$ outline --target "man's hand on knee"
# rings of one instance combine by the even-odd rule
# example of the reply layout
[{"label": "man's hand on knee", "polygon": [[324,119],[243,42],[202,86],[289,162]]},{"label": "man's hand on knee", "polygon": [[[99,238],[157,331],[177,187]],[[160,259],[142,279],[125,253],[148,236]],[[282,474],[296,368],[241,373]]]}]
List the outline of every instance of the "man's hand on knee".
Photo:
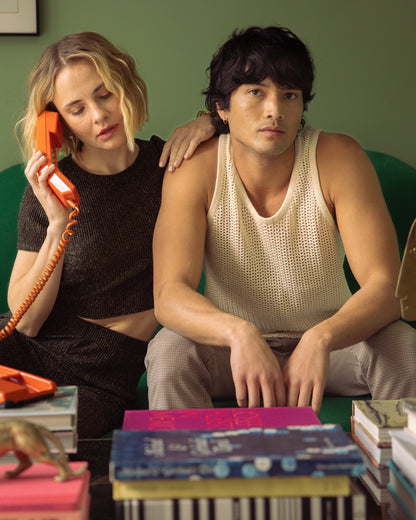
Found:
[{"label": "man's hand on knee", "polygon": [[231,368],[236,391],[236,399],[239,406],[244,407],[256,407],[260,406],[262,397],[264,407],[284,406],[286,402],[286,395],[282,372],[278,362],[267,343],[258,331],[248,335],[231,345]]},{"label": "man's hand on knee", "polygon": [[283,369],[283,376],[287,393],[286,406],[307,406],[311,405],[315,412],[318,413],[322,403],[323,394],[328,374],[329,360],[329,350],[310,340],[305,333],[289,358]]}]

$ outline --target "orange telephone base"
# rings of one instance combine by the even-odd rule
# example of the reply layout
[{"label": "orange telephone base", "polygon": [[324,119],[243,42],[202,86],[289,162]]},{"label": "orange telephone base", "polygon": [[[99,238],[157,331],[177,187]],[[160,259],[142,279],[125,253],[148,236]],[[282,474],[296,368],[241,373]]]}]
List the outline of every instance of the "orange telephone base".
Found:
[{"label": "orange telephone base", "polygon": [[0,365],[0,408],[14,407],[25,402],[47,397],[53,394],[57,391],[57,386],[53,381],[22,371],[2,365]]}]

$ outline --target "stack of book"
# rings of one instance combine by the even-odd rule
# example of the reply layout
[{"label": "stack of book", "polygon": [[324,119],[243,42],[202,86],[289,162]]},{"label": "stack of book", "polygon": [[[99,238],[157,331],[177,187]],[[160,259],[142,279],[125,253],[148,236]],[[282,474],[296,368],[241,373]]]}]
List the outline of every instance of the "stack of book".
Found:
[{"label": "stack of book", "polygon": [[360,478],[378,505],[389,504],[391,496],[387,487],[390,477],[389,468],[387,464],[392,458],[392,445],[391,432],[401,430],[405,427],[407,420],[406,415],[401,411],[400,400],[353,400],[352,405],[351,430],[354,441],[362,451],[366,472]]},{"label": "stack of book", "polygon": [[[305,408],[176,410],[158,412],[142,411],[134,414],[126,412],[123,430],[114,431],[110,465],[110,478],[113,488],[117,520],[156,518],[162,520],[170,518],[227,520],[244,518],[269,519],[288,518],[296,520],[325,518],[366,519],[366,498],[351,478],[364,472],[362,458],[357,448],[338,425],[322,425],[310,407]],[[190,425],[198,425],[200,429],[191,429]]]},{"label": "stack of book", "polygon": [[391,515],[399,520],[403,518],[412,520],[416,520],[416,398],[404,398],[400,400],[404,412],[408,420],[407,425],[402,431],[392,431],[392,459],[388,464],[390,475],[390,480],[388,484],[388,488],[392,496],[390,507]]},{"label": "stack of book", "polygon": [[[89,484],[90,480],[90,473],[88,469],[78,476],[73,476],[63,482],[57,482],[54,477],[58,473],[54,467],[44,464],[34,464],[15,479],[6,479],[3,472],[14,469],[15,465],[2,465],[0,473],[0,520],[88,520],[90,504]],[[85,466],[87,462],[73,462],[69,464],[73,471]]]},{"label": "stack of book", "polygon": [[[78,386],[61,386],[52,396],[31,402],[26,402],[14,407],[8,408],[4,408],[0,410],[0,423],[12,420],[26,420],[46,427],[58,437],[62,444],[66,453],[76,453],[78,440],[77,431],[78,391]],[[8,464],[17,463],[17,459],[11,451],[0,459],[1,464]],[[52,452],[57,452],[57,447],[48,440],[47,441]]]}]

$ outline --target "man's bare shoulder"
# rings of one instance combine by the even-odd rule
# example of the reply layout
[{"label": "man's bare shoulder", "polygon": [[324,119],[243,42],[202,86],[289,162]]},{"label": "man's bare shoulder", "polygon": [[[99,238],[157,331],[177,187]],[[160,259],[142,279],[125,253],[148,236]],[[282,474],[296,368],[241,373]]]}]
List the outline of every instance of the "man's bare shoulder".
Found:
[{"label": "man's bare shoulder", "polygon": [[347,173],[351,175],[357,174],[362,175],[366,172],[371,175],[376,174],[366,152],[358,142],[353,138],[345,134],[337,133],[321,132],[319,136],[317,148],[317,157],[318,169],[321,175],[343,175]]},{"label": "man's bare shoulder", "polygon": [[366,152],[356,140],[349,136],[344,134],[322,132],[319,137],[317,149],[317,163],[322,190],[326,201],[331,213],[335,214],[335,209],[341,200],[358,199],[366,194],[368,200],[373,197],[379,197],[381,190],[376,172]]},{"label": "man's bare shoulder", "polygon": [[319,134],[318,145],[318,152],[322,155],[328,155],[332,157],[334,153],[350,154],[354,155],[355,154],[361,155],[365,152],[359,143],[352,137],[346,134],[329,132],[322,132]]},{"label": "man's bare shoulder", "polygon": [[204,207],[208,207],[214,191],[215,187],[217,168],[218,144],[218,138],[213,138],[205,143],[202,143],[190,158],[185,160],[175,172],[165,174],[163,188],[162,203],[168,199],[175,200],[188,199],[192,199],[195,204],[202,203]]},{"label": "man's bare shoulder", "polygon": [[192,156],[188,159],[184,160],[179,168],[177,169],[175,174],[183,172],[183,174],[190,174],[197,169],[201,172],[209,173],[216,172],[218,151],[218,137],[215,137],[205,142],[200,144]]}]

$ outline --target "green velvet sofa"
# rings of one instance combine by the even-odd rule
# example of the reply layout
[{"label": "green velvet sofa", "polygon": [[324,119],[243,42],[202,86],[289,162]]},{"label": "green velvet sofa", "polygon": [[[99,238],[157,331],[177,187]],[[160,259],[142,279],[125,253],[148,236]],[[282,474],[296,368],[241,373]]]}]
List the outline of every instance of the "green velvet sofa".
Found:
[{"label": "green velvet sofa", "polygon": [[[416,169],[405,163],[391,156],[382,153],[369,151],[368,155],[378,174],[387,205],[394,223],[399,243],[400,251],[402,255],[410,227],[416,215]],[[0,172],[0,291],[0,312],[7,312],[7,288],[9,278],[16,252],[17,219],[20,200],[26,183],[22,165],[18,164]],[[323,423],[332,422],[341,424],[345,431],[350,431],[351,397],[341,397],[325,396],[319,417]],[[148,408],[146,376],[146,372],[140,380],[137,390],[137,408]],[[356,290],[358,286],[346,261],[345,266],[346,276],[352,290]],[[215,406],[220,407],[235,406],[235,402],[216,402]],[[412,322],[412,326],[416,327],[416,322]],[[366,399],[370,396],[361,396]]]}]

